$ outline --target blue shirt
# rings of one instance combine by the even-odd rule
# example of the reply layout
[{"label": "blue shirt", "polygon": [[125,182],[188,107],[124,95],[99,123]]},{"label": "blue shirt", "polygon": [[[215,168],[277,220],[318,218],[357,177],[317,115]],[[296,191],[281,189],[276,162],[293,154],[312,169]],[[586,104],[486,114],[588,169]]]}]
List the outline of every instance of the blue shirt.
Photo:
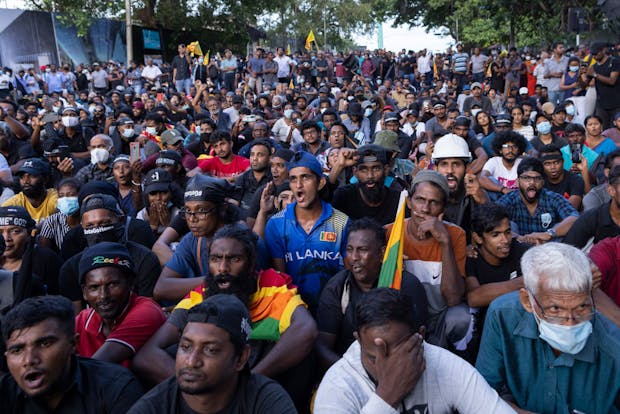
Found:
[{"label": "blue shirt", "polygon": [[551,348],[544,340],[540,339],[537,324],[533,315],[525,311],[519,300],[519,292],[513,292],[502,296],[493,301],[488,309],[476,368],[493,388],[501,395],[511,394],[520,408],[543,414],[549,413],[568,414],[575,410],[585,413],[620,413],[620,330],[604,316],[596,313],[592,320],[593,330],[584,348],[575,355],[563,353],[556,357]]},{"label": "blue shirt", "polygon": [[[582,145],[582,150],[581,152],[582,156],[586,158],[588,165],[588,169],[591,168],[595,160],[599,157],[599,153],[595,151],[584,145]],[[572,160],[572,156],[571,152],[570,145],[564,145],[560,150],[562,154],[564,161],[564,170],[570,170],[573,164]]]},{"label": "blue shirt", "polygon": [[[208,241],[206,237],[202,237],[200,251],[198,251],[198,242],[199,238],[195,237],[191,232],[184,236],[177,246],[173,255],[166,265],[170,269],[185,278],[190,278],[204,276],[209,273],[209,258]],[[200,255],[200,266],[198,262],[198,255]]]},{"label": "blue shirt", "polygon": [[561,195],[543,188],[541,191],[536,209],[533,215],[530,215],[526,205],[520,196],[521,194],[519,190],[515,190],[501,197],[497,202],[505,207],[511,212],[511,220],[517,224],[519,235],[524,235],[536,232],[544,232],[571,215],[577,217],[580,215],[569,202]]},{"label": "blue shirt", "polygon": [[322,201],[322,211],[321,215],[308,234],[298,222],[295,215],[296,202],[289,205],[286,210],[280,212],[270,218],[265,228],[265,243],[272,258],[284,259],[286,267],[286,273],[290,275],[297,286],[302,297],[312,312],[316,310],[320,294],[327,281],[335,274],[343,268],[343,260],[346,250],[347,230],[349,219],[345,214],[335,209],[328,203]]}]

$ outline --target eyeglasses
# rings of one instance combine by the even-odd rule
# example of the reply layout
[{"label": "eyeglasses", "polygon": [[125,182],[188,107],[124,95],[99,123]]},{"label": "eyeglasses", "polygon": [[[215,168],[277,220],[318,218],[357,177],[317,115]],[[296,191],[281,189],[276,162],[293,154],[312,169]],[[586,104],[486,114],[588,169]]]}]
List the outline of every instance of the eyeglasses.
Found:
[{"label": "eyeglasses", "polygon": [[200,209],[194,212],[189,210],[185,207],[181,208],[180,211],[185,217],[187,219],[189,219],[201,221],[205,220],[209,214],[216,210],[218,206],[215,206],[207,210]]},{"label": "eyeglasses", "polygon": [[518,145],[512,144],[502,144],[502,149],[512,149],[517,150],[519,148]]},{"label": "eyeglasses", "polygon": [[[564,324],[572,320],[576,322],[583,322],[591,319],[596,312],[593,302],[591,298],[592,303],[588,304],[582,305],[575,309],[569,310],[560,309],[556,310],[547,310],[548,315],[545,310],[532,292],[528,288],[528,291],[540,310],[543,318],[548,322],[556,324]],[[572,315],[568,317],[555,315],[555,313],[563,313],[568,311]]]},{"label": "eyeglasses", "polygon": [[543,177],[541,176],[527,176],[523,175],[518,178],[526,183],[530,183],[533,182],[538,183],[543,181]]}]

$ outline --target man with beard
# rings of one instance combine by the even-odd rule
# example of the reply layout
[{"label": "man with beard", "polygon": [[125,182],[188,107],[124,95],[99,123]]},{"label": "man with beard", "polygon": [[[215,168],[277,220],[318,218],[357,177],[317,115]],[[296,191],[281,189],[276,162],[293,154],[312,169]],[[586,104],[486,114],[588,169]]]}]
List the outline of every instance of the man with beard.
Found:
[{"label": "man with beard", "polygon": [[345,254],[347,229],[349,220],[347,216],[319,198],[319,191],[325,187],[326,181],[320,164],[316,158],[307,152],[297,152],[288,165],[290,187],[294,194],[296,202],[287,206],[286,210],[280,212],[270,218],[265,229],[265,243],[273,262],[273,267],[277,270],[291,275],[310,311],[315,314],[320,292],[329,279],[343,267],[343,258]]},{"label": "man with beard", "polygon": [[525,151],[526,145],[526,139],[518,133],[511,131],[497,133],[493,141],[493,149],[497,155],[486,162],[480,174],[480,185],[486,190],[491,192],[490,197],[494,200],[518,188],[517,179],[517,168],[522,159],[521,155]]},{"label": "man with beard", "polygon": [[266,139],[259,139],[252,142],[250,149],[250,169],[244,172],[236,181],[236,186],[240,188],[241,192],[241,207],[245,217],[249,210],[251,201],[258,188],[266,185],[272,179],[270,169],[270,158],[273,148],[271,142]]},{"label": "man with beard", "polygon": [[43,296],[27,299],[15,307],[2,320],[2,335],[7,345],[6,357],[9,372],[0,378],[0,411],[4,414],[18,414],[52,412],[60,414],[82,413],[87,414],[102,414],[125,413],[142,394],[142,387],[129,371],[116,365],[77,356],[75,352],[74,313],[70,301],[60,296]]},{"label": "man with beard", "polygon": [[511,213],[511,220],[517,226],[516,231],[520,236],[519,241],[531,244],[540,244],[565,236],[580,215],[574,208],[563,196],[543,188],[544,176],[544,169],[541,161],[534,158],[524,158],[517,169],[518,179],[518,191],[510,192],[499,199],[498,203],[507,208]]},{"label": "man with beard", "polygon": [[471,155],[466,141],[458,135],[449,134],[440,138],[435,144],[432,154],[432,158],[438,172],[447,178],[449,193],[445,216],[446,220],[463,228],[469,238],[470,232],[471,219],[475,206],[484,204],[489,201],[488,195],[481,187],[476,175],[468,171]]},{"label": "man with beard", "polygon": [[549,144],[544,146],[541,150],[539,155],[542,162],[545,174],[545,181],[544,188],[557,193],[565,197],[575,209],[579,211],[585,190],[584,180],[578,175],[570,171],[563,170],[563,158],[559,147],[553,144]]},{"label": "man with beard", "polygon": [[210,136],[209,141],[215,153],[215,157],[208,156],[198,158],[198,167],[188,173],[188,175],[192,176],[198,173],[205,173],[215,177],[223,178],[229,181],[234,182],[236,178],[250,167],[250,161],[246,158],[240,156],[233,153],[232,148],[232,139],[229,133],[224,131],[216,130]]},{"label": "man with beard", "polygon": [[383,225],[393,222],[397,212],[400,192],[389,188],[384,185],[386,173],[389,165],[385,151],[377,145],[370,144],[359,147],[357,152],[358,158],[357,164],[353,169],[354,174],[357,179],[357,183],[338,187],[335,192],[332,202],[333,207],[344,213],[352,219],[357,219],[368,216]]},{"label": "man with beard", "polygon": [[103,242],[86,249],[79,262],[79,277],[84,299],[90,306],[76,316],[76,332],[78,336],[76,350],[79,355],[108,362],[121,364],[129,368],[132,357],[166,320],[160,306],[150,299],[137,295],[133,292],[132,285],[135,275],[133,263],[126,247],[118,243]]},{"label": "man with beard", "polygon": [[[469,308],[463,301],[465,290],[464,282],[466,251],[466,234],[460,227],[443,220],[449,194],[449,188],[446,178],[436,171],[422,170],[413,179],[407,203],[412,215],[405,223],[403,254],[407,257],[403,264],[404,269],[418,277],[424,287],[428,301],[427,341],[435,345],[464,352],[472,336],[473,326]],[[394,224],[390,224],[387,228],[388,238]]]},{"label": "man with beard", "polygon": [[[103,242],[111,242],[122,243],[126,248],[135,266],[136,276],[132,284],[135,292],[141,296],[152,297],[154,286],[161,269],[157,256],[143,245],[127,240],[126,221],[122,210],[116,198],[106,194],[92,194],[81,201],[81,226],[89,248]],[[60,293],[74,302],[77,310],[82,308],[83,291],[80,286],[79,262],[85,252],[79,252],[66,261],[61,268],[60,275]]]},{"label": "man with beard", "polygon": [[273,413],[282,414],[295,413],[296,409],[289,397],[279,384],[261,375],[249,372],[248,363],[251,353],[250,339],[251,335],[250,316],[244,304],[232,295],[219,294],[210,297],[188,311],[188,324],[183,329],[175,361],[175,375],[153,389],[134,405],[128,414],[154,414],[210,412],[242,412],[242,407],[249,407],[253,413],[262,414]]},{"label": "man with beard", "polygon": [[150,383],[159,383],[174,374],[174,359],[166,352],[169,347],[178,343],[182,332],[188,321],[188,311],[205,299],[220,293],[236,296],[249,308],[253,330],[249,339],[253,339],[249,365],[253,373],[264,375],[277,380],[285,387],[294,400],[298,400],[303,389],[312,382],[308,371],[295,373],[295,368],[311,353],[317,333],[315,323],[308,312],[289,276],[271,269],[256,272],[256,237],[243,225],[236,224],[222,227],[213,237],[208,256],[209,275],[177,305],[168,320],[137,354],[133,361],[133,368],[142,379]]},{"label": "man with beard", "polygon": [[[337,273],[327,284],[320,297],[317,319],[319,334],[317,341],[317,350],[323,370],[327,369],[341,357],[355,340],[354,334],[355,328],[354,312],[364,293],[376,288],[379,278],[386,246],[385,229],[373,219],[366,218],[351,221],[347,243],[347,258],[350,268]],[[400,292],[412,298],[416,323],[426,326],[427,320],[427,301],[424,288],[416,277],[404,270]]]},{"label": "man with beard", "polygon": [[25,160],[17,173],[22,191],[5,201],[1,206],[19,206],[25,208],[28,212],[31,218],[38,222],[56,212],[58,195],[56,189],[46,189],[46,185],[50,172],[49,164],[41,159],[37,158],[30,158]]}]

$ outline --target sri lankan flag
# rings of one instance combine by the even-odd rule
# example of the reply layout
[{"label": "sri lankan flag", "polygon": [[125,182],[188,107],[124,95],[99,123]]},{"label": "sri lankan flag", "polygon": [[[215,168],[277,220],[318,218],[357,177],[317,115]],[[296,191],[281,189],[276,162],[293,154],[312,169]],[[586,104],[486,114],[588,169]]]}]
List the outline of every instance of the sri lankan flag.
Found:
[{"label": "sri lankan flag", "polygon": [[404,221],[405,217],[405,203],[407,191],[403,190],[400,195],[397,213],[389,238],[384,256],[378,284],[378,287],[387,287],[400,290],[402,279],[404,231],[405,227]]},{"label": "sri lankan flag", "polygon": [[[252,323],[251,339],[277,341],[290,325],[293,312],[300,305],[306,307],[306,305],[298,294],[296,286],[292,284],[291,276],[270,269],[259,272],[257,291],[250,297],[249,312]],[[202,302],[207,294],[205,286],[202,284],[193,290],[181,301],[177,305],[174,309],[188,309]]]}]

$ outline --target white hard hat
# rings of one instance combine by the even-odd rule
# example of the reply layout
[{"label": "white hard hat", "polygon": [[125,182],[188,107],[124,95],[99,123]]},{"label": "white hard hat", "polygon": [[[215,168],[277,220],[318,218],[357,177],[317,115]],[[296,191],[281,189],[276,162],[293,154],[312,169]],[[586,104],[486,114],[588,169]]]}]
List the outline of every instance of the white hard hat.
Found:
[{"label": "white hard hat", "polygon": [[432,157],[433,161],[446,158],[461,158],[466,160],[466,162],[471,162],[471,154],[467,142],[459,136],[455,134],[449,133],[438,139],[434,146]]}]

